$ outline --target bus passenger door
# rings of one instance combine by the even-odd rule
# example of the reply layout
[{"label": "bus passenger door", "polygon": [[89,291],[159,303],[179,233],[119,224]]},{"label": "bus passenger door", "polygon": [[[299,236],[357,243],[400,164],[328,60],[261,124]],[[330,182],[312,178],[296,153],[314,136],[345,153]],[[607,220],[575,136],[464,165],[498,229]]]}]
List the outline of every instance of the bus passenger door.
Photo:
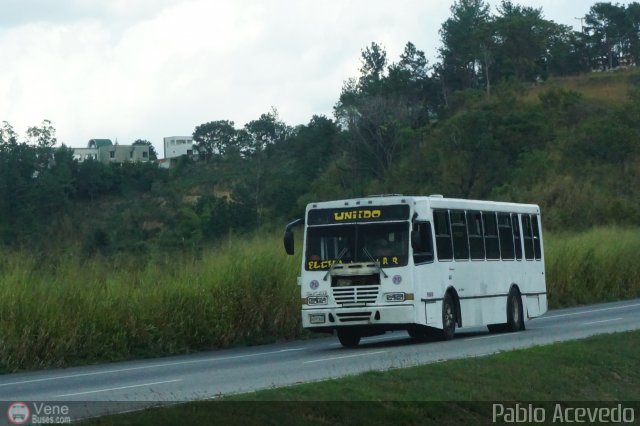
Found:
[{"label": "bus passenger door", "polygon": [[414,277],[413,276],[415,298],[417,302],[416,322],[424,325],[436,322],[438,317],[435,307],[435,302],[429,302],[429,299],[435,299],[433,270],[434,262],[434,253],[433,234],[430,222],[426,221],[414,221],[411,236],[411,244],[413,249]]}]

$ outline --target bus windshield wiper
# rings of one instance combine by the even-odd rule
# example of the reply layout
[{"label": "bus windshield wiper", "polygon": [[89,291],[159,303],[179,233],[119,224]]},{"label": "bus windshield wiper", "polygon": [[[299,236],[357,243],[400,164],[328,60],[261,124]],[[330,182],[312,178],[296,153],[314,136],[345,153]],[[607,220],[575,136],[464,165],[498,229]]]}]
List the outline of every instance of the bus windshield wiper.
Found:
[{"label": "bus windshield wiper", "polygon": [[334,268],[334,267],[342,258],[348,251],[348,247],[344,247],[333,264],[332,264],[330,268],[325,275],[323,279],[323,281],[326,281],[328,277]]},{"label": "bus windshield wiper", "polygon": [[363,247],[363,251],[366,256],[373,262],[374,262],[380,273],[381,272],[383,274],[384,278],[388,278],[388,276],[385,272],[381,266],[379,261],[375,259],[367,249],[366,247]]}]

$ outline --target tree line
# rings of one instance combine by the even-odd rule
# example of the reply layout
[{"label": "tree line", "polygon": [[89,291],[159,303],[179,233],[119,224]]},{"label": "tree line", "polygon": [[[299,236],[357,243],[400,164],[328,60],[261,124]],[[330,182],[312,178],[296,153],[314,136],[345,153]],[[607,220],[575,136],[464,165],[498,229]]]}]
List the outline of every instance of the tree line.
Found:
[{"label": "tree line", "polygon": [[640,3],[632,2],[626,6],[604,2],[595,3],[584,17],[580,18],[581,30],[576,32],[568,25],[559,24],[544,18],[542,9],[518,5],[510,1],[502,1],[495,14],[491,14],[488,4],[480,0],[459,0],[451,8],[451,17],[444,22],[440,31],[443,44],[439,51],[440,62],[434,66],[436,78],[441,82],[445,104],[449,94],[455,90],[483,87],[489,93],[492,83],[507,79],[516,79],[520,81],[540,81],[552,76],[570,75],[596,69],[605,70],[624,65],[637,65],[640,61]]}]

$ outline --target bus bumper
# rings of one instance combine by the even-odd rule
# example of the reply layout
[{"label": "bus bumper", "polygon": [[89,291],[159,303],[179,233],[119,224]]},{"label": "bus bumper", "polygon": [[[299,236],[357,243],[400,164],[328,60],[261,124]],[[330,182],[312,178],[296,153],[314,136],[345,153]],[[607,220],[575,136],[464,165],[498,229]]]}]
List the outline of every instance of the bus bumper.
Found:
[{"label": "bus bumper", "polygon": [[309,329],[320,329],[335,328],[345,326],[379,326],[399,324],[411,324],[415,322],[415,316],[414,305],[408,305],[382,306],[373,306],[350,308],[315,308],[302,310],[302,323],[304,328]]}]

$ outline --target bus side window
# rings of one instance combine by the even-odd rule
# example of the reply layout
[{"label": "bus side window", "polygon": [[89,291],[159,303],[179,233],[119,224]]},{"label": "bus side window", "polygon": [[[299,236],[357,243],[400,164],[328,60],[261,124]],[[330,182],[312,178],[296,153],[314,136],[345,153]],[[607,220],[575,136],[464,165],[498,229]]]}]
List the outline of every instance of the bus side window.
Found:
[{"label": "bus side window", "polygon": [[541,254],[540,235],[538,223],[538,215],[531,215],[531,218],[534,248],[534,255],[536,260],[541,260]]},{"label": "bus side window", "polygon": [[479,211],[469,211],[467,214],[467,224],[469,239],[471,259],[474,260],[485,260],[485,250],[482,227],[482,217]]},{"label": "bus side window", "polygon": [[469,246],[468,242],[466,221],[465,212],[460,210],[451,210],[450,212],[452,232],[454,253],[454,259],[459,260],[469,260]]},{"label": "bus side window", "polygon": [[514,252],[513,233],[511,225],[510,215],[507,213],[498,213],[498,225],[500,244],[501,252],[501,256],[503,260],[514,260]]},{"label": "bus side window", "polygon": [[417,264],[434,261],[433,244],[431,225],[429,222],[415,222],[412,230],[418,234],[417,245],[413,247],[414,257],[414,263]]},{"label": "bus side window", "polygon": [[492,212],[483,212],[484,235],[486,250],[486,259],[499,260],[500,258],[500,250],[496,217],[496,213]]},{"label": "bus side window", "polygon": [[436,238],[436,245],[438,260],[451,260],[453,252],[451,238],[450,225],[448,211],[444,210],[435,210],[433,213]]},{"label": "bus side window", "polygon": [[518,214],[512,214],[511,216],[512,220],[515,249],[515,257],[518,261],[522,259],[522,248],[520,228]]},{"label": "bus side window", "polygon": [[522,224],[523,234],[524,248],[525,260],[534,260],[534,254],[533,239],[531,223],[530,216],[523,213],[522,218],[523,223]]}]

